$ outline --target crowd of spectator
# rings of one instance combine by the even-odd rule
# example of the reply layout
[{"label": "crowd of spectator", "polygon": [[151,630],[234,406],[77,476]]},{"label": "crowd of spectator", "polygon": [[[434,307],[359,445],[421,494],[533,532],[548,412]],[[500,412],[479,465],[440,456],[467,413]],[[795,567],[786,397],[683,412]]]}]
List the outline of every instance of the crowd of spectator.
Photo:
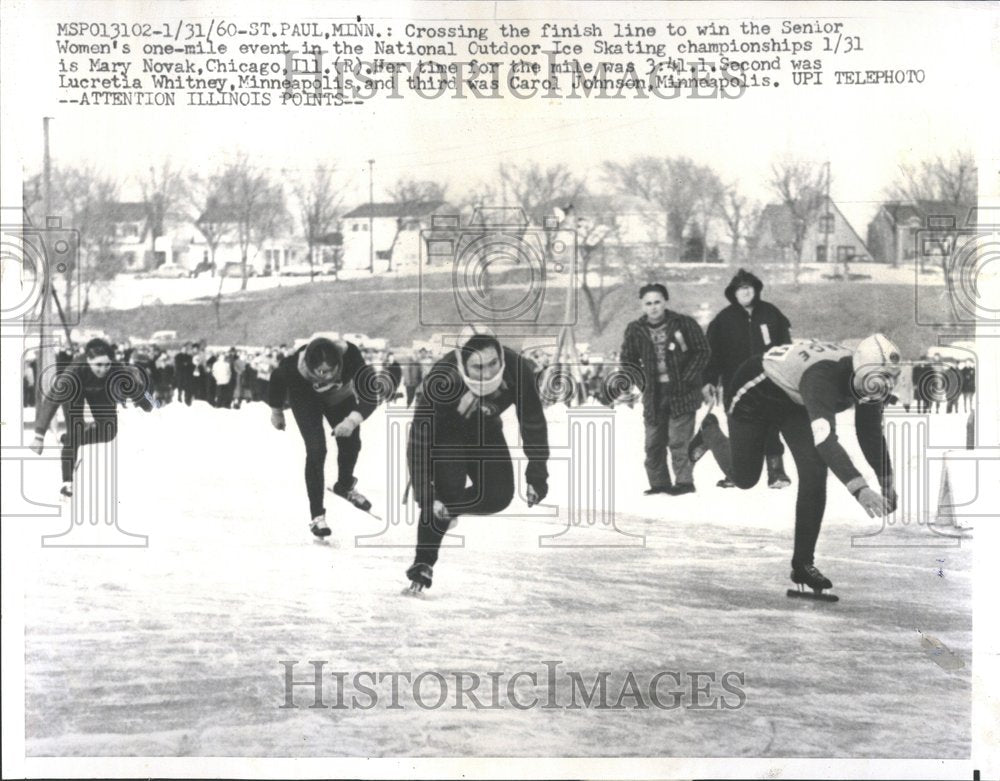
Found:
[{"label": "crowd of spectator", "polygon": [[[161,407],[175,401],[189,405],[200,400],[220,409],[239,409],[244,403],[266,402],[270,373],[293,348],[286,344],[256,348],[213,348],[194,341],[170,350],[148,344],[132,345],[127,342],[114,346],[116,360],[144,368]],[[534,364],[544,403],[563,403],[569,406],[596,403],[611,406],[618,402],[633,407],[638,395],[618,393],[616,401],[610,398],[609,378],[616,370],[620,360],[618,351],[602,354],[580,353],[575,364],[561,366],[555,379],[552,350],[531,347],[526,354]],[[904,376],[896,393],[902,406],[919,412],[969,412],[975,391],[975,366],[970,360],[956,364],[933,353],[915,362],[908,376]],[[410,406],[419,385],[441,353],[423,347],[416,350],[396,352],[361,348],[366,361],[401,379],[392,383],[400,386],[389,400]],[[35,406],[37,360],[29,355],[23,371],[23,403],[25,407]],[[57,366],[68,365],[83,347],[59,349],[55,357]]]}]

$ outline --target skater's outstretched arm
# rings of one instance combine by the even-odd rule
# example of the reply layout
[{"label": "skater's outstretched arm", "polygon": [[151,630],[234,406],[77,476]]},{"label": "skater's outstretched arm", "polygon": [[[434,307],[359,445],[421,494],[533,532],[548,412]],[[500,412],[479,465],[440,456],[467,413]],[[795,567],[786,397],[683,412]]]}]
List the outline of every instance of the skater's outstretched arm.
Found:
[{"label": "skater's outstretched arm", "polygon": [[278,430],[285,430],[284,409],[287,393],[287,364],[285,359],[272,371],[270,380],[268,384],[268,404],[271,409],[271,424]]},{"label": "skater's outstretched arm", "polygon": [[855,408],[855,426],[857,438],[863,454],[876,475],[883,494],[889,505],[890,512],[894,509],[896,502],[892,465],[883,433],[883,402],[858,403]]},{"label": "skater's outstretched arm", "polygon": [[817,451],[830,469],[841,481],[871,517],[884,515],[886,507],[882,497],[871,489],[838,440],[835,421],[837,405],[840,400],[844,379],[838,364],[832,361],[822,361],[809,368],[802,376],[799,389],[808,414]]},{"label": "skater's outstretched arm", "polygon": [[34,440],[29,447],[35,454],[41,454],[44,446],[44,438],[57,410],[62,403],[75,401],[82,392],[83,382],[80,375],[85,362],[77,360],[61,368],[50,383],[48,392],[43,391],[41,384],[37,385],[37,391],[40,395],[40,401],[35,422],[35,433]]},{"label": "skater's outstretched arm", "polygon": [[525,477],[534,494],[528,498],[532,504],[542,501],[547,494],[547,461],[550,454],[547,431],[547,424],[542,403],[534,379],[534,372],[528,359],[518,355],[514,361],[518,375],[516,379],[518,390],[515,407],[521,434],[523,452],[528,459]]}]

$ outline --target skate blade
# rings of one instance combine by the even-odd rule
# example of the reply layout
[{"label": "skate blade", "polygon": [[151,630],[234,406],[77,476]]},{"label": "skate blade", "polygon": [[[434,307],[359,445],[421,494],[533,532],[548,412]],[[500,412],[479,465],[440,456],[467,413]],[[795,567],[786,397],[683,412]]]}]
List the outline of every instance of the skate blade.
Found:
[{"label": "skate blade", "polygon": [[404,596],[420,599],[425,599],[427,595],[423,586],[416,583],[411,583],[411,585],[403,589],[400,593]]},{"label": "skate blade", "polygon": [[832,594],[826,594],[821,592],[805,591],[800,591],[796,589],[788,589],[786,595],[790,597],[810,599],[819,601],[834,602],[839,601],[839,596]]},{"label": "skate blade", "polygon": [[332,487],[328,486],[327,490],[356,509],[367,514],[372,517],[380,521],[384,519],[369,510],[366,510],[356,505],[335,492]]}]

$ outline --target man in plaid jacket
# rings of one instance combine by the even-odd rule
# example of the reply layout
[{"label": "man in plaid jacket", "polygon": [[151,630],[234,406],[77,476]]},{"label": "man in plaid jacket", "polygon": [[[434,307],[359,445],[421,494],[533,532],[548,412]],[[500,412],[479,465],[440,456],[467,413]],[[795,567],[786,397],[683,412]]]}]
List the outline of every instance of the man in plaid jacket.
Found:
[{"label": "man in plaid jacket", "polygon": [[[645,493],[678,495],[695,492],[691,465],[687,452],[687,445],[694,433],[695,414],[702,402],[702,375],[710,357],[710,348],[703,332],[695,320],[666,308],[668,294],[665,285],[654,283],[645,285],[638,291],[644,314],[626,327],[621,352],[621,364],[624,370],[633,372],[642,388],[645,430],[645,467],[650,487]],[[674,474],[673,483],[665,458],[669,448]]]}]

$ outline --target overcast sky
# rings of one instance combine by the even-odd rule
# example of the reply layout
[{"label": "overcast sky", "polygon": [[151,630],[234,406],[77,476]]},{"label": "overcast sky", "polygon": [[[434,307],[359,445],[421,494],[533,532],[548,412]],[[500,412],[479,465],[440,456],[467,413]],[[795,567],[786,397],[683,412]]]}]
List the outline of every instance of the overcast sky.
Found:
[{"label": "overcast sky", "polygon": [[[825,19],[842,19],[860,34],[866,51],[836,60],[838,68],[923,68],[926,82],[913,86],[835,87],[829,62],[823,87],[751,90],[739,100],[422,100],[415,98],[339,108],[81,108],[58,103],[53,76],[55,21],[141,18],[139,5],[126,4],[41,2],[5,3],[4,47],[4,146],[11,142],[27,172],[41,168],[41,116],[52,116],[52,153],[57,164],[88,163],[127,180],[168,157],[176,165],[205,172],[242,150],[275,171],[335,163],[350,185],[349,204],[367,200],[367,159],[375,158],[376,200],[401,175],[446,181],[455,195],[492,176],[500,161],[566,162],[599,188],[601,160],[623,161],[638,154],[683,155],[713,166],[726,181],[738,182],[751,199],[772,200],[768,185],[770,163],[783,157],[832,162],[832,194],[861,233],[902,161],[967,149],[979,150],[997,124],[987,120],[990,100],[981,84],[991,37],[996,35],[996,6],[929,4],[818,5],[762,4],[755,7],[757,21],[800,15],[811,21],[821,9]],[[598,18],[609,27],[613,19],[662,23],[665,10],[675,22],[691,21],[692,14],[737,22],[751,4],[698,5],[612,4],[499,5],[497,17],[526,19],[543,12],[566,23]],[[158,20],[227,13],[227,18],[330,18],[330,9],[282,4],[279,13],[260,6],[165,2],[153,6]],[[404,6],[406,14],[468,19],[473,14],[494,15],[494,3]],[[402,18],[404,8],[387,3],[366,6],[376,19]],[[123,196],[136,197],[134,187],[125,187]]]}]

